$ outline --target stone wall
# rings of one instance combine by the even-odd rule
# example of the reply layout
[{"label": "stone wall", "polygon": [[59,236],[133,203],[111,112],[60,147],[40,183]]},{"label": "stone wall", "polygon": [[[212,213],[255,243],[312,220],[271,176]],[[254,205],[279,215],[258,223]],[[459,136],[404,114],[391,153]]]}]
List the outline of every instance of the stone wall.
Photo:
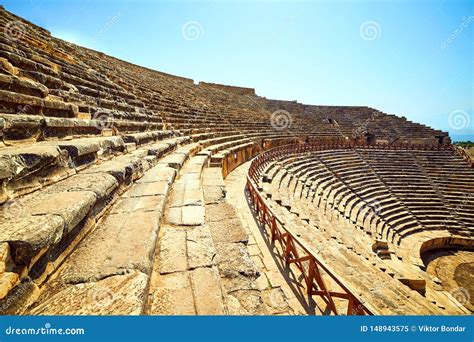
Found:
[{"label": "stone wall", "polygon": [[234,93],[241,95],[255,95],[255,89],[253,88],[249,88],[232,86],[213,83],[201,82],[199,82],[199,86],[221,90]]}]

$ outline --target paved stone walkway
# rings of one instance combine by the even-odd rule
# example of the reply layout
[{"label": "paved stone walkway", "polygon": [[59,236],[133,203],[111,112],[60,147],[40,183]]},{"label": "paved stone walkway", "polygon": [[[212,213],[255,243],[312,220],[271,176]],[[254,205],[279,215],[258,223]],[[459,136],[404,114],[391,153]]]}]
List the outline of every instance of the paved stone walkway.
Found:
[{"label": "paved stone walkway", "polygon": [[[241,216],[241,208],[230,204],[221,169],[214,167],[201,169],[205,159],[198,155],[189,159],[180,170],[179,175],[173,186],[165,211],[165,218],[160,230],[154,266],[149,286],[149,295],[145,313],[150,314],[183,315],[288,315],[308,313],[298,301],[274,262],[256,226],[251,231],[249,221],[253,219],[244,198],[240,198],[248,216]],[[229,183],[232,189],[237,189],[236,184],[243,184],[239,178],[238,183]],[[244,219],[242,224],[240,218]]]},{"label": "paved stone walkway", "polygon": [[[241,222],[249,237],[248,248],[251,257],[258,267],[260,271],[260,276],[257,280],[258,285],[267,298],[268,302],[269,313],[286,315],[291,314],[301,315],[312,314],[321,314],[318,309],[313,306],[308,306],[306,302],[307,298],[304,288],[301,288],[295,280],[293,274],[289,274],[278,258],[274,256],[270,250],[265,236],[255,221],[253,214],[247,202],[245,192],[246,176],[251,162],[247,162],[236,169],[227,176],[225,180],[225,185],[227,193],[227,202],[234,207]],[[287,309],[281,310],[282,307]]]},{"label": "paved stone walkway", "polygon": [[145,313],[155,315],[222,315],[226,313],[224,298],[221,288],[219,272],[214,260],[217,253],[209,230],[204,221],[204,208],[201,175],[203,167],[207,160],[207,156],[197,155],[187,160],[180,160],[178,164],[183,165],[176,181],[173,185],[169,200],[165,208],[165,217],[160,229],[153,270],[149,286],[149,295]]}]

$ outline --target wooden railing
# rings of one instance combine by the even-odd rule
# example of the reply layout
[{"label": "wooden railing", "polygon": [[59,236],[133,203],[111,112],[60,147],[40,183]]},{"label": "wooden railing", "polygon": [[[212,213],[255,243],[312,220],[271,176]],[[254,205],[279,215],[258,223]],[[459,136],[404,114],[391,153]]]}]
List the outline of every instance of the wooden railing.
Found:
[{"label": "wooden railing", "polygon": [[[424,146],[409,144],[396,144],[392,145],[382,144],[373,144],[369,145],[355,142],[334,141],[317,144],[301,144],[280,146],[269,150],[255,157],[250,166],[247,177],[247,189],[252,207],[260,223],[269,233],[272,243],[278,242],[284,252],[280,255],[288,268],[293,263],[302,274],[308,295],[321,297],[327,304],[332,313],[338,315],[339,311],[335,303],[335,298],[345,300],[347,305],[346,315],[372,315],[376,313],[368,304],[363,302],[323,261],[319,259],[315,252],[295,234],[278,218],[267,204],[259,191],[259,184],[262,173],[270,163],[283,157],[328,149],[345,149],[356,148],[398,150],[450,150],[451,146]],[[327,277],[331,278],[329,282],[325,281]]]},{"label": "wooden railing", "polygon": [[459,155],[464,158],[471,168],[473,168],[474,166],[474,161],[472,157],[467,153],[465,149],[459,146],[453,145],[452,144],[453,151]]},{"label": "wooden railing", "polygon": [[[365,305],[353,293],[338,277],[329,267],[316,257],[315,253],[284,225],[268,206],[258,190],[258,180],[262,171],[273,160],[289,153],[303,153],[308,151],[308,146],[303,145],[295,146],[294,145],[275,148],[256,157],[251,164],[247,178],[247,188],[252,207],[260,223],[264,228],[269,230],[272,243],[278,241],[283,251],[282,257],[289,268],[291,264],[295,264],[297,268],[302,274],[306,287],[308,296],[317,296],[323,299],[332,313],[336,315],[340,314],[335,302],[335,298],[346,300],[347,306],[346,315],[371,315],[374,313]],[[324,280],[323,274],[331,278],[331,284]],[[335,286],[338,289],[330,289]]]}]

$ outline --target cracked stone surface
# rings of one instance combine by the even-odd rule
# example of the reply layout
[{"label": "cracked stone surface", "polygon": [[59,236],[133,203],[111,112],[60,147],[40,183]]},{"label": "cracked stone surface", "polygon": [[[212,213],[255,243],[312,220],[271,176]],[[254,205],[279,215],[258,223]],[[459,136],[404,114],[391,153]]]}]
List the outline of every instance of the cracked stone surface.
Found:
[{"label": "cracked stone surface", "polygon": [[[93,231],[75,251],[69,258],[64,269],[60,274],[61,281],[68,283],[74,283],[99,280],[111,275],[122,274],[131,270],[138,270],[147,274],[151,268],[151,259],[155,244],[159,221],[158,216],[152,212],[135,212],[129,213],[109,215],[102,222],[100,228]],[[144,239],[136,239],[140,235]]]},{"label": "cracked stone surface", "polygon": [[149,302],[148,313],[154,315],[195,315],[196,311],[194,303],[194,297],[191,285],[190,272],[184,271],[186,272],[178,272],[162,275],[158,277],[153,277],[150,285],[151,291],[149,295]]},{"label": "cracked stone surface", "polygon": [[[134,314],[145,313],[178,314],[325,314],[323,305],[306,302],[303,281],[293,272],[296,264],[286,265],[280,256],[283,249],[269,240],[265,227],[260,227],[248,205],[244,188],[250,159],[270,148],[283,151],[287,145],[305,143],[322,147],[307,153],[273,155],[263,168],[265,181],[260,190],[286,228],[304,242],[306,249],[329,265],[332,271],[379,314],[465,314],[473,310],[472,228],[474,220],[473,149],[458,148],[444,132],[363,106],[320,106],[261,97],[251,88],[206,83],[151,70],[55,38],[47,31],[0,7],[0,30],[15,22],[22,24],[20,37],[1,39],[0,76],[0,309],[4,313],[28,313],[30,301],[38,301],[35,313],[60,313]],[[279,107],[291,114],[291,128],[277,129],[269,116]],[[432,256],[430,252],[447,249],[446,255]]]},{"label": "cracked stone surface", "polygon": [[167,226],[163,226],[161,229],[159,243],[159,260],[158,258],[159,272],[162,274],[170,273],[187,270],[188,266],[186,247],[186,231]]},{"label": "cracked stone surface", "polygon": [[208,267],[214,265],[214,258],[216,255],[216,251],[208,226],[199,226],[186,231],[187,255],[188,261],[188,265],[191,269],[201,267]]},{"label": "cracked stone surface", "polygon": [[29,314],[38,315],[137,315],[141,314],[145,297],[145,291],[147,283],[147,276],[140,272],[134,271],[128,274],[111,276],[100,281],[66,285],[58,289],[50,296],[46,298],[31,310]]}]

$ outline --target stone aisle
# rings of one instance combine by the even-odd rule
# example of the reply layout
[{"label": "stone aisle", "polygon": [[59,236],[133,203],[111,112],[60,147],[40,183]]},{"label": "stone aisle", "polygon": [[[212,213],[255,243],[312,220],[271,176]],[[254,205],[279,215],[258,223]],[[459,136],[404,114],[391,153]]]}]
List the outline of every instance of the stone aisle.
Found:
[{"label": "stone aisle", "polygon": [[[204,154],[198,154],[186,162],[180,171],[171,191],[170,200],[166,206],[164,220],[161,225],[155,257],[154,266],[149,286],[149,297],[144,314],[177,315],[279,315],[307,314],[285,285],[286,281],[275,267],[266,266],[260,261],[264,258],[261,252],[256,253],[257,246],[253,232],[240,222],[239,216],[233,206],[227,202],[226,191],[221,169],[216,167],[205,167],[207,159]],[[268,251],[266,258],[272,259]]]},{"label": "stone aisle", "polygon": [[197,154],[186,161],[173,185],[169,201],[166,206],[164,220],[161,225],[149,289],[148,302],[144,313],[155,315],[222,315],[226,313],[223,295],[221,289],[219,273],[214,261],[216,253],[208,227],[205,225],[203,197],[201,178],[202,169],[207,161],[208,155]]},{"label": "stone aisle", "polygon": [[294,314],[298,315],[315,314],[321,314],[318,309],[307,305],[305,290],[297,285],[285,271],[282,267],[280,260],[274,257],[269,248],[262,232],[256,222],[247,201],[245,194],[246,176],[251,162],[247,162],[236,169],[227,176],[225,180],[225,186],[227,193],[227,202],[233,206],[249,238],[247,247],[251,257],[258,267],[260,271],[260,275],[257,280],[258,287],[263,291],[270,314]]}]

